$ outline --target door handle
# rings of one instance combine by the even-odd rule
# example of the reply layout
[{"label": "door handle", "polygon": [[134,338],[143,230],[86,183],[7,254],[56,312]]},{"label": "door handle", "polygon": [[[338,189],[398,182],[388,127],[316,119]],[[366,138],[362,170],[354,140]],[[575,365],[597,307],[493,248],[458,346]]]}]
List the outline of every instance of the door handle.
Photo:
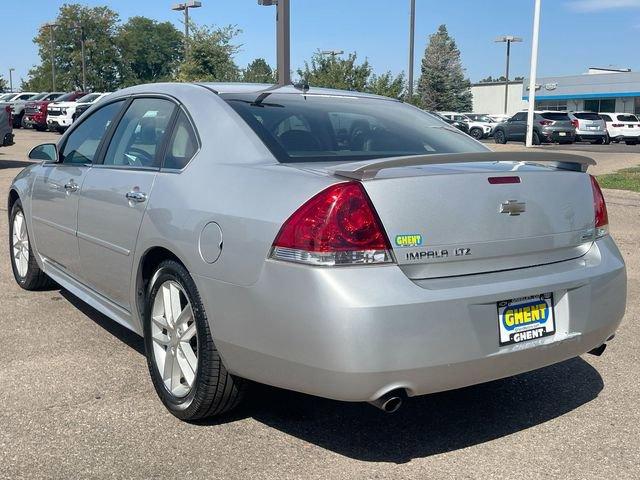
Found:
[{"label": "door handle", "polygon": [[134,202],[140,203],[146,201],[147,197],[146,193],[144,193],[136,191],[132,191],[130,192],[129,192],[125,195],[128,200]]},{"label": "door handle", "polygon": [[78,190],[79,186],[72,180],[69,181],[69,182],[64,185],[65,190],[68,192],[75,192]]}]

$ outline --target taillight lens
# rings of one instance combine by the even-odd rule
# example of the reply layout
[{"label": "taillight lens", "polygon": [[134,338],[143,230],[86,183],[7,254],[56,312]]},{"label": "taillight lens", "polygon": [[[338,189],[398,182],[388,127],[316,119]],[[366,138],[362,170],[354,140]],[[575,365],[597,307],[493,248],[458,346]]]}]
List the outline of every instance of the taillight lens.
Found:
[{"label": "taillight lens", "polygon": [[546,126],[551,125],[555,122],[548,120],[543,120],[539,122],[541,124],[539,125]]},{"label": "taillight lens", "polygon": [[574,128],[579,129],[579,121],[577,119],[573,119],[572,121],[571,119],[571,122]]},{"label": "taillight lens", "polygon": [[612,124],[612,127],[617,128],[625,127],[624,126],[624,124]]},{"label": "taillight lens", "polygon": [[274,242],[271,257],[275,259],[324,266],[392,263],[393,259],[389,242],[378,217],[362,185],[358,181],[333,185],[314,196],[295,212],[291,216],[283,225]]},{"label": "taillight lens", "polygon": [[600,238],[607,235],[609,230],[608,225],[608,214],[605,200],[600,187],[594,176],[590,176],[592,186],[594,203],[595,223],[595,237]]}]

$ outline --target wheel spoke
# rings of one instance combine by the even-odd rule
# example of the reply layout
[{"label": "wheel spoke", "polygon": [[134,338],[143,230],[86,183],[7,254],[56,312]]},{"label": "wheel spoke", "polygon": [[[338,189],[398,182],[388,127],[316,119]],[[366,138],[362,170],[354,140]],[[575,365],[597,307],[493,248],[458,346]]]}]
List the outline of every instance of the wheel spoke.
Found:
[{"label": "wheel spoke", "polygon": [[152,320],[157,327],[161,330],[167,328],[168,326],[167,320],[161,315],[154,315],[156,316],[152,316]]},{"label": "wheel spoke", "polygon": [[174,325],[178,325],[179,323],[178,321],[182,310],[181,306],[180,297],[180,291],[177,286],[172,282],[169,287],[170,296],[171,316]]},{"label": "wheel spoke", "polygon": [[160,332],[157,332],[153,334],[152,339],[157,343],[162,346],[166,346],[169,345],[170,341],[169,336],[165,335]]},{"label": "wheel spoke", "polygon": [[176,357],[183,377],[184,377],[189,387],[191,387],[193,383],[195,376],[195,366],[193,366],[185,354],[185,350],[191,351],[190,347],[185,349],[180,344],[178,353]]},{"label": "wheel spoke", "polygon": [[162,296],[164,312],[163,312],[168,324],[173,326],[173,321],[171,303],[170,288],[170,284],[165,284],[161,287],[162,291]]},{"label": "wheel spoke", "polygon": [[170,349],[167,349],[164,358],[163,373],[162,375],[163,379],[171,390],[171,380],[173,364],[173,356]]},{"label": "wheel spoke", "polygon": [[172,355],[172,369],[170,385],[171,390],[175,393],[180,386],[181,385],[180,381],[181,377],[181,370],[180,366],[178,362],[178,356],[176,351],[176,355]]},{"label": "wheel spoke", "polygon": [[195,321],[188,326],[188,327],[182,334],[179,339],[184,342],[188,342],[196,333],[196,326]]},{"label": "wheel spoke", "polygon": [[183,310],[179,314],[176,319],[175,326],[182,326],[183,330],[187,328],[188,322],[193,319],[193,313],[190,304],[187,304]]}]

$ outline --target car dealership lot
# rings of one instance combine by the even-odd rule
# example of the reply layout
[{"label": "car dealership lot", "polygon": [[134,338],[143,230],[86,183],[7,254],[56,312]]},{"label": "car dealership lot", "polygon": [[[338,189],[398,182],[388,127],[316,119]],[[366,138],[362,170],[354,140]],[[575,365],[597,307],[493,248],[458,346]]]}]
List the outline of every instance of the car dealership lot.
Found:
[{"label": "car dealership lot", "polygon": [[[640,403],[638,338],[640,334],[640,261],[636,253],[640,238],[640,194],[606,190],[611,228],[627,262],[629,278],[628,313],[617,336],[602,357],[587,356],[524,375],[456,391],[410,399],[397,415],[387,416],[365,404],[340,403],[259,386],[251,402],[227,419],[193,425],[182,423],[168,413],[157,398],[149,380],[140,339],[65,292],[57,290],[34,293],[22,291],[12,279],[6,243],[0,254],[0,327],[4,335],[0,383],[0,478],[172,478],[179,475],[194,478],[531,478],[636,478],[640,457]],[[17,129],[16,146],[0,149],[0,196],[6,198],[8,184],[22,166],[30,145],[58,139],[58,135]],[[640,147],[578,144],[561,148],[594,157],[599,163],[594,172],[601,173],[640,164]],[[0,231],[7,234],[6,203],[1,201]],[[522,145],[508,144],[495,149],[522,149]],[[542,149],[559,148],[549,144]]]}]

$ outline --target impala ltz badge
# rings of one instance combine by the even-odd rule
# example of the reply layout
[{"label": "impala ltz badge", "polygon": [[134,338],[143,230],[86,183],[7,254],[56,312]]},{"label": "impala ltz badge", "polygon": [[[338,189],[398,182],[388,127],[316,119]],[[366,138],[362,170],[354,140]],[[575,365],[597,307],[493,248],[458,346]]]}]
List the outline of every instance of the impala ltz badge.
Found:
[{"label": "impala ltz badge", "polygon": [[507,214],[511,216],[517,216],[526,211],[526,202],[519,202],[516,200],[509,200],[500,204],[500,208],[498,212]]}]

